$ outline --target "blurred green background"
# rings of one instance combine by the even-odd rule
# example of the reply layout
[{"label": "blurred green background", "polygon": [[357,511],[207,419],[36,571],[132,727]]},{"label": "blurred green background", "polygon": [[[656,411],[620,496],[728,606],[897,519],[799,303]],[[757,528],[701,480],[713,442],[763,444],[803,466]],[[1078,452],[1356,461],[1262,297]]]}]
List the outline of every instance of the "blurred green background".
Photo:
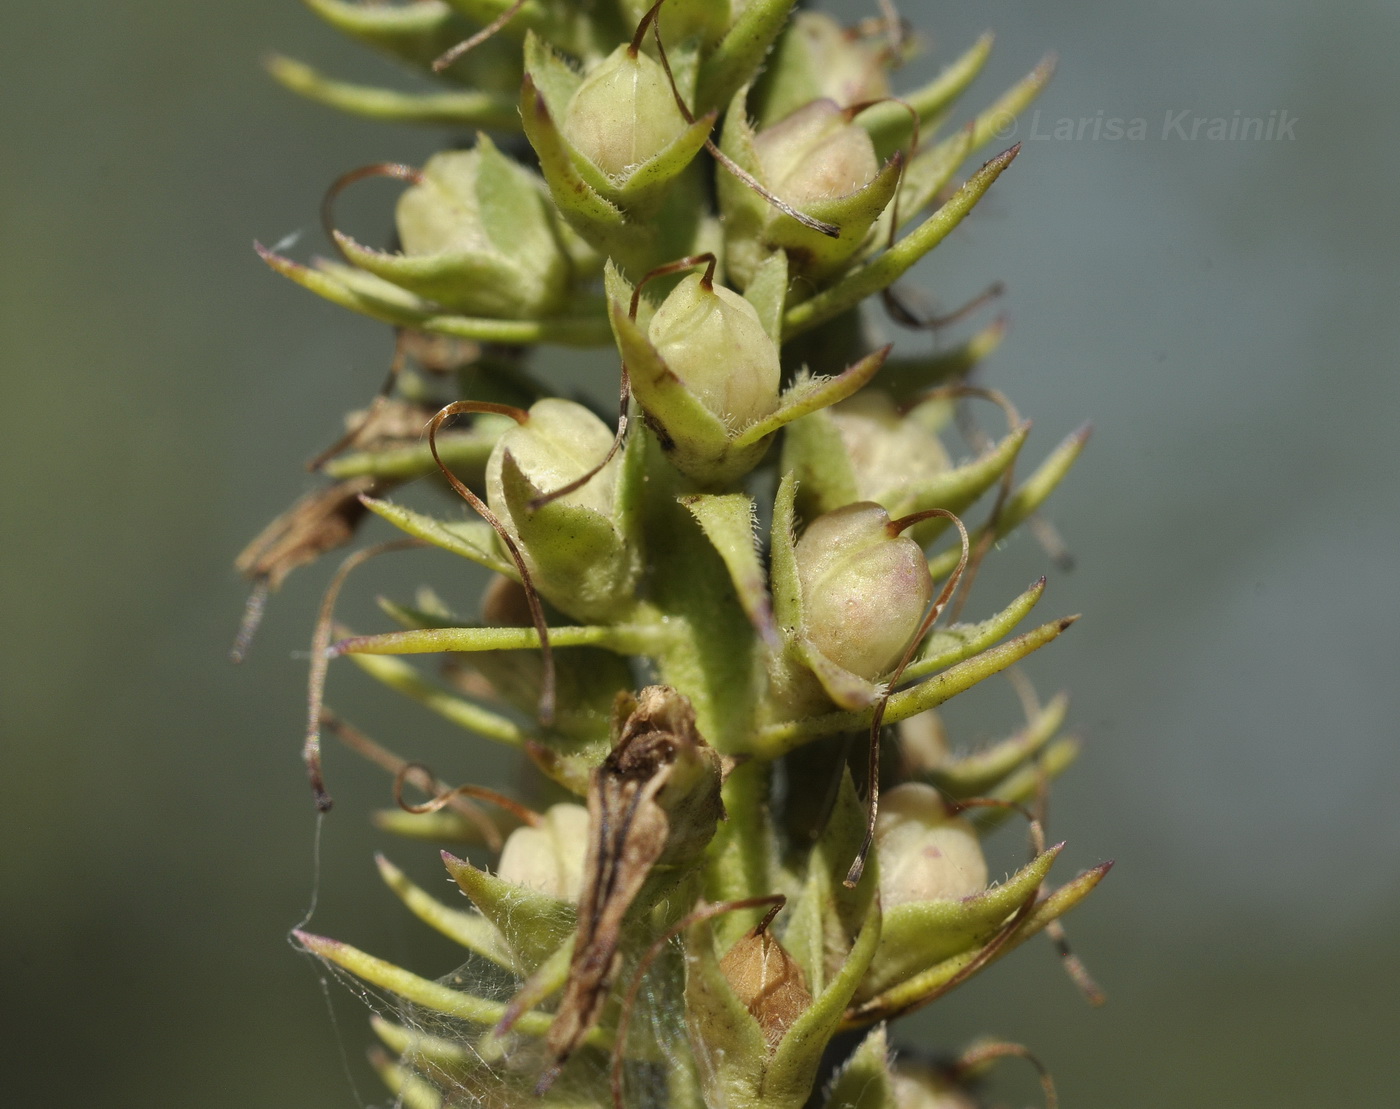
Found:
[{"label": "blurred green background", "polygon": [[[1032,945],[898,1031],[901,1043],[955,1046],[984,1031],[1028,1043],[1051,1068],[1070,1107],[1392,1105],[1400,1084],[1400,863],[1396,423],[1400,224],[1396,218],[1399,7],[1383,4],[1021,2],[954,4],[902,3],[935,48],[906,79],[929,73],[990,26],[999,46],[966,106],[981,105],[1053,48],[1061,70],[1040,105],[1042,133],[1061,118],[1145,118],[1143,141],[1038,140],[1022,120],[1023,154],[972,219],[917,274],[945,306],[1004,278],[1014,329],[986,376],[1036,420],[1036,457],[1088,416],[1097,435],[1051,512],[1079,559],[1073,574],[1053,573],[1046,609],[1087,618],[1030,668],[1043,693],[1070,687],[1086,756],[1055,791],[1051,835],[1069,840],[1065,872],[1114,856],[1118,869],[1069,924],[1073,942],[1112,996],[1102,1011],[1080,1002],[1046,944]],[[294,0],[191,4],[57,0],[0,14],[0,342],[3,346],[0,733],[3,755],[0,939],[4,1102],[20,1106],[351,1107],[388,1101],[360,1063],[369,1034],[358,1002],[282,942],[312,899],[315,820],[297,757],[307,641],[326,567],[298,573],[276,599],[251,659],[239,670],[224,660],[244,595],[230,560],[261,524],[311,484],[300,465],[378,385],[390,353],[387,330],[322,303],[266,271],[249,247],[305,229],[302,254],[320,243],[314,215],[323,187],[343,170],[377,160],[421,161],[444,136],[347,120],[281,92],[259,71],[259,55],[274,48],[360,78],[394,74],[321,26]],[[437,975],[452,957],[377,884],[364,812],[387,801],[384,779],[335,750],[329,767],[339,804],[325,826],[315,928]],[[426,757],[445,778],[503,779],[505,763],[346,671],[332,674],[332,702],[380,739]],[[428,580],[465,608],[474,587],[445,556],[417,554],[364,571],[345,612],[369,627],[373,592]],[[1291,142],[1181,141],[1162,124],[1180,113],[1296,116]],[[1040,574],[1047,559],[1021,538],[978,583],[982,606]],[[1005,686],[975,693],[955,715],[961,739],[984,738],[1009,715]],[[391,187],[364,186],[342,221],[370,235],[383,228]],[[551,359],[548,373],[606,391],[615,371],[606,358]],[[431,849],[390,842],[394,860],[436,883]],[[1033,1079],[1012,1069],[1000,1089],[1013,1104],[1036,1099]]]}]

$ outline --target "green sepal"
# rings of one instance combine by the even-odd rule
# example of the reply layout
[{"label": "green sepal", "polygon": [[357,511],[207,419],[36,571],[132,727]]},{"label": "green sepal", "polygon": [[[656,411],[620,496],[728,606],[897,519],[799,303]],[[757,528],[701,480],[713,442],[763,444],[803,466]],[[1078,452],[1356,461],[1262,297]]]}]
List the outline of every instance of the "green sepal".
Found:
[{"label": "green sepal", "polygon": [[463,947],[502,967],[514,969],[514,959],[498,929],[481,914],[448,907],[409,880],[405,874],[380,853],[375,859],[381,877],[390,889],[417,918]]},{"label": "green sepal", "polygon": [[687,928],[685,948],[686,956],[685,1005],[687,1023],[697,1055],[705,1054],[708,1065],[700,1068],[707,1104],[728,1106],[734,1109],[757,1109],[766,1104],[762,1096],[764,1067],[768,1059],[768,1046],[761,1026],[734,992],[720,966],[714,931],[710,920],[701,920]]},{"label": "green sepal", "polygon": [[780,466],[784,472],[791,472],[797,481],[799,511],[809,519],[859,500],[855,472],[840,431],[829,409],[811,413],[790,424],[784,436]]},{"label": "green sepal", "polygon": [[385,685],[417,702],[453,724],[489,739],[511,746],[518,746],[524,741],[524,732],[514,721],[449,692],[425,677],[419,669],[396,658],[366,654],[351,654],[351,658],[357,667]]},{"label": "green sepal", "polygon": [[629,542],[614,521],[591,508],[556,499],[532,511],[529,504],[548,491],[537,488],[519,467],[509,449],[501,455],[501,482],[510,519],[534,567],[536,587],[557,609],[583,622],[606,622],[623,617],[633,606],[634,591],[643,567],[637,544]]},{"label": "green sepal", "polygon": [[[959,514],[969,507],[1013,465],[1030,431],[1030,423],[1024,423],[1015,428],[985,452],[966,463],[948,470],[932,479],[874,499],[886,507],[893,519],[933,508],[943,508]],[[912,535],[922,546],[952,525],[945,517],[935,517],[915,525]]]},{"label": "green sepal", "polygon": [[[1035,800],[1046,782],[1054,780],[1072,764],[1080,752],[1080,743],[1076,738],[1066,736],[1051,742],[1032,763],[1024,765],[984,794],[987,798],[1019,804],[1027,804]],[[985,834],[1014,815],[1014,811],[1003,808],[981,808],[972,814],[972,819],[980,834]]]},{"label": "green sepal", "polygon": [[445,844],[483,846],[485,842],[482,830],[463,815],[448,808],[432,813],[411,813],[398,808],[375,810],[371,815],[371,821],[376,828],[406,839],[440,846]]},{"label": "green sepal", "polygon": [[342,0],[303,0],[304,4],[323,20],[340,31],[390,56],[424,69],[429,68],[433,60],[472,32],[473,28],[439,0],[426,0],[394,6],[353,3]]},{"label": "green sepal", "polygon": [[[368,983],[390,991],[412,1004],[448,1017],[487,1027],[494,1026],[505,1013],[505,1004],[487,1000],[422,977],[340,941],[297,930],[292,934],[306,951],[346,970]],[[514,1031],[536,1037],[545,1035],[552,1019],[549,1014],[528,1012],[514,1026]]]},{"label": "green sepal", "polygon": [[916,262],[936,246],[961,222],[1019,151],[1019,146],[1015,146],[988,162],[961,187],[958,192],[912,232],[889,249],[845,274],[837,282],[786,311],[783,336],[788,339],[837,316],[895,282]]},{"label": "green sepal", "polygon": [[1090,869],[1043,898],[1017,925],[1009,937],[991,952],[984,946],[959,953],[851,1008],[846,1015],[844,1027],[855,1028],[877,1021],[886,1020],[920,1007],[947,992],[971,974],[1000,959],[1079,904],[1098,884],[1114,864],[1107,862]]},{"label": "green sepal", "polygon": [[743,296],[755,309],[765,331],[777,346],[781,344],[782,321],[790,282],[786,253],[780,248],[772,253],[761,263],[743,292]]},{"label": "green sepal", "polygon": [[481,913],[501,934],[515,959],[516,969],[523,973],[533,973],[573,936],[576,925],[576,908],[568,902],[528,888],[514,884],[474,867],[468,862],[443,851],[442,857],[449,874]]},{"label": "green sepal", "polygon": [[436,1070],[445,1070],[459,1073],[471,1070],[482,1065],[479,1057],[468,1043],[425,1033],[390,1021],[376,1014],[370,1016],[371,1028],[395,1057],[406,1061],[419,1069],[423,1063],[429,1064]]},{"label": "green sepal", "polygon": [[754,444],[761,444],[766,437],[791,422],[811,413],[838,403],[862,389],[879,370],[891,347],[887,345],[863,357],[840,374],[833,377],[816,377],[800,374],[792,386],[782,394],[777,408],[772,414],[740,431],[733,439],[733,446],[742,450]]},{"label": "green sepal", "polygon": [[[509,319],[548,317],[566,305],[572,278],[570,262],[555,224],[556,218],[539,177],[502,154],[484,134],[479,134],[473,150],[440,152],[427,161],[421,179],[398,199],[397,222],[406,252],[394,253],[367,248],[342,232],[334,231],[335,241],[349,262],[424,299],[465,315]],[[424,243],[439,249],[424,250]]]},{"label": "green sepal", "polygon": [[835,804],[809,856],[802,886],[790,906],[788,927],[781,938],[785,947],[802,968],[813,997],[822,996],[838,976],[852,949],[853,938],[875,913],[875,892],[878,888],[877,861],[873,853],[868,857],[863,876],[854,891],[843,884],[851,863],[862,847],[867,829],[868,811],[856,793],[849,769],[844,766]]},{"label": "green sepal", "polygon": [[[1019,661],[1055,638],[1074,622],[1074,616],[1046,624],[1003,644],[988,649],[912,687],[892,695],[887,704],[883,722],[892,724],[937,706]],[[761,757],[773,758],[815,737],[869,728],[873,712],[868,709],[857,712],[832,712],[767,725],[759,729],[754,739],[754,751]]]},{"label": "green sepal", "polygon": [[794,657],[812,672],[828,696],[838,707],[849,710],[859,710],[874,704],[882,693],[883,687],[848,670],[830,659],[805,635],[799,633],[790,640],[790,650]]},{"label": "green sepal", "polygon": [[629,170],[625,178],[614,180],[574,147],[559,127],[570,101],[583,79],[549,47],[530,33],[525,42],[525,74],[521,95],[521,114],[526,135],[539,157],[541,170],[559,208],[571,225],[591,244],[606,254],[626,257],[647,244],[666,223],[656,219],[678,179],[705,144],[717,116],[713,112],[699,116],[661,151]]},{"label": "green sepal", "polygon": [[373,512],[407,534],[439,548],[468,559],[486,568],[519,582],[519,573],[513,562],[497,553],[494,530],[482,520],[445,521],[385,500],[365,496],[360,499]]},{"label": "green sepal", "polygon": [[478,90],[423,92],[408,92],[337,80],[298,60],[280,55],[272,55],[264,61],[269,74],[285,88],[312,101],[361,117],[384,122],[483,128],[500,131],[519,131],[521,126],[518,95]]},{"label": "green sepal", "polygon": [[755,630],[770,648],[776,649],[780,646],[765,572],[755,540],[756,507],[752,498],[742,493],[720,495],[699,494],[680,497],[681,503],[688,509],[724,562],[744,610]]},{"label": "green sepal", "polygon": [[923,777],[950,798],[959,799],[985,795],[1014,771],[1036,756],[1058,732],[1067,714],[1068,698],[1062,693],[1040,708],[1021,730],[1007,738],[973,753],[949,760],[926,771]]},{"label": "green sepal", "polygon": [[802,605],[800,580],[798,575],[795,551],[796,501],[798,486],[797,474],[786,470],[781,477],[775,498],[770,533],[771,566],[770,577],[774,614],[783,635],[791,636],[802,624]]},{"label": "green sepal", "polygon": [[[993,542],[999,541],[1037,511],[1067,473],[1082,452],[1089,438],[1089,430],[1087,426],[1073,433],[1060,443],[1024,483],[1017,488],[1001,507],[993,525],[980,527],[970,537],[974,547],[991,531]],[[946,551],[930,560],[930,572],[936,579],[950,573],[960,559],[960,549]]]},{"label": "green sepal", "polygon": [[825,1109],[895,1109],[896,1104],[890,1079],[890,1063],[888,1042],[885,1024],[876,1026],[837,1073],[826,1092]]},{"label": "green sepal", "polygon": [[381,1051],[373,1050],[369,1054],[369,1060],[377,1075],[394,1097],[396,1106],[401,1106],[405,1109],[444,1109],[444,1098],[438,1088],[415,1072],[411,1067]]},{"label": "green sepal", "polygon": [[999,641],[1034,608],[1043,595],[1047,581],[1043,576],[997,614],[976,624],[956,624],[936,629],[927,637],[919,652],[904,672],[904,678],[912,680],[942,670],[971,657]]},{"label": "green sepal", "polygon": [[879,943],[882,925],[882,916],[878,898],[874,897],[873,866],[868,864],[859,888],[865,891],[866,904],[859,910],[863,921],[854,941],[837,972],[787,1031],[775,1050],[764,1079],[764,1104],[798,1109],[806,1104],[817,1078],[822,1058],[832,1038],[842,1025],[845,1011],[870,964]]},{"label": "green sepal", "polygon": [[470,317],[446,313],[399,287],[356,268],[322,260],[315,268],[303,265],[256,244],[255,249],[271,269],[333,303],[389,324],[483,342],[517,346],[551,343],[576,347],[598,347],[610,341],[605,319],[584,315],[525,320],[512,320]]},{"label": "green sepal", "polygon": [[932,81],[918,89],[901,95],[898,102],[888,101],[874,105],[857,117],[857,121],[868,131],[880,156],[886,157],[895,150],[906,146],[912,135],[912,120],[908,107],[913,108],[919,119],[921,132],[940,119],[953,103],[966,89],[980,72],[990,54],[994,39],[992,33],[986,32],[964,53],[946,66]]},{"label": "green sepal", "polygon": [[[910,162],[900,189],[899,212],[901,229],[934,200],[969,155],[995,137],[1042,91],[1053,73],[1053,59],[1046,59],[963,128],[918,154]],[[888,225],[882,222],[881,231],[887,232]]]},{"label": "green sepal", "polygon": [[899,904],[885,909],[880,945],[857,995],[864,1001],[960,952],[985,944],[1011,915],[1035,895],[1064,844],[1057,844],[1039,855],[1002,884],[972,896]]},{"label": "green sepal", "polygon": [[741,87],[753,79],[773,43],[786,25],[796,0],[750,0],[723,38],[701,64],[696,91],[696,112],[706,112],[724,107]]},{"label": "green sepal", "polygon": [[975,366],[994,352],[1008,333],[1008,324],[1004,318],[998,318],[964,342],[930,356],[894,358],[888,359],[881,375],[881,389],[888,393],[897,407],[906,407],[915,402],[919,395],[944,383],[965,378]]},{"label": "green sepal", "polygon": [[[338,480],[367,476],[389,481],[407,481],[437,472],[438,465],[427,442],[341,454],[323,464],[320,471]],[[468,429],[446,431],[437,435],[435,442],[441,460],[469,486],[480,488],[484,480],[486,462],[498,438],[514,421],[507,417],[485,414],[477,416]]]}]

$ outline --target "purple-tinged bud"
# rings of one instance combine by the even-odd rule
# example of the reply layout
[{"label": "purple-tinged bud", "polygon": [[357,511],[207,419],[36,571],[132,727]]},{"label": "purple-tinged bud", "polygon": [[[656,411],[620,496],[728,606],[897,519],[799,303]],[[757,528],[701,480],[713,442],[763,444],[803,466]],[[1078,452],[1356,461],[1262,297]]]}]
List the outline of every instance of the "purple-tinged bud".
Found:
[{"label": "purple-tinged bud", "polygon": [[923,551],[910,537],[891,533],[889,514],[879,505],[862,501],[819,516],[807,528],[794,548],[802,599],[803,633],[830,661],[872,682],[892,670],[920,626],[933,594],[933,583]]},{"label": "purple-tinged bud", "polygon": [[817,202],[832,200],[857,192],[874,179],[880,167],[870,136],[831,99],[814,100],[753,137],[753,143],[762,171],[762,179],[775,194],[801,210]]},{"label": "purple-tinged bud", "polygon": [[988,869],[975,831],[968,822],[951,814],[935,787],[920,783],[907,783],[883,793],[877,820],[876,837],[881,903],[887,909],[904,903],[966,898],[987,889]]},{"label": "purple-tinged bud", "polygon": [[778,404],[781,371],[778,348],[765,331],[754,307],[737,292],[707,282],[701,274],[692,274],[683,279],[655,312],[647,336],[666,366],[728,428],[736,431],[772,413]]}]

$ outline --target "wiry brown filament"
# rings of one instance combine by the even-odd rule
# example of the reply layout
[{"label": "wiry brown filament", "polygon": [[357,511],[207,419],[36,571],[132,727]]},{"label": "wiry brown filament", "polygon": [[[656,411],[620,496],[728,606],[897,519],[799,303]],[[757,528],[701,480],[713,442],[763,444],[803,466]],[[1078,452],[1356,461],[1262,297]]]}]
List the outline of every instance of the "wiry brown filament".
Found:
[{"label": "wiry brown filament", "polygon": [[331,458],[355,446],[380,413],[397,383],[406,360],[406,330],[396,327],[394,351],[388,372],[379,389],[361,418],[338,439],[306,463],[306,470],[313,472],[318,471]]},{"label": "wiry brown filament", "polygon": [[[540,827],[544,821],[540,814],[509,797],[489,788],[466,784],[445,788],[427,766],[420,763],[407,763],[396,773],[394,785],[395,803],[406,812],[416,815],[424,815],[437,812],[450,805],[459,797],[468,797],[488,802],[510,813],[530,827]],[[417,804],[409,803],[404,796],[404,787],[409,784],[431,795],[428,801]]]},{"label": "wiry brown filament", "polygon": [[492,38],[514,18],[524,6],[526,0],[516,0],[490,23],[466,39],[451,48],[432,62],[432,70],[440,73],[473,49]]},{"label": "wiry brown filament", "polygon": [[[377,743],[364,733],[338,716],[329,707],[323,707],[321,714],[321,725],[332,732],[349,748],[395,776],[395,796],[401,791],[401,778],[428,794],[438,793],[446,788],[425,768],[402,759]],[[452,796],[445,804],[474,825],[481,834],[484,842],[492,851],[499,851],[504,844],[500,830],[481,808],[462,797]]]},{"label": "wiry brown filament", "polygon": [[1030,1063],[1038,1072],[1043,1092],[1046,1109],[1058,1109],[1058,1098],[1052,1076],[1044,1064],[1024,1046],[1009,1042],[995,1041],[974,1046],[962,1054],[950,1067],[950,1077],[959,1082],[971,1072],[978,1069],[986,1063],[1004,1058],[1020,1058]]},{"label": "wiry brown filament", "polygon": [[308,720],[303,754],[318,812],[328,812],[333,803],[324,783],[321,755],[320,734],[326,678],[329,660],[328,652],[334,628],[334,609],[339,593],[350,573],[359,566],[377,556],[395,551],[416,549],[426,545],[423,541],[415,539],[400,539],[380,544],[354,553],[345,559],[332,578],[324,594],[313,633],[308,681]]},{"label": "wiry brown filament", "polygon": [[769,905],[773,906],[754,931],[761,934],[786,903],[785,895],[774,894],[733,901],[701,905],[666,931],[652,943],[639,961],[619,1014],[611,1060],[610,1079],[614,1109],[625,1109],[622,1084],[626,1042],[631,1017],[642,982],[651,965],[670,941],[693,925],[727,913]]},{"label": "wiry brown filament", "polygon": [[713,253],[708,252],[683,257],[672,262],[661,265],[648,272],[635,286],[629,306],[629,320],[636,321],[643,288],[651,281],[683,271],[704,263],[706,267],[701,283],[708,291],[712,286],[717,259]]},{"label": "wiry brown filament", "polygon": [[507,549],[521,577],[534,627],[540,638],[543,667],[542,682],[537,714],[541,724],[547,727],[553,723],[556,697],[556,671],[545,618],[539,596],[518,546],[504,525],[485,503],[462,482],[440,458],[435,437],[443,422],[460,414],[487,412],[510,416],[522,425],[528,421],[528,414],[512,406],[472,401],[457,401],[446,406],[434,415],[428,426],[429,446],[435,462],[454,490],[491,526]]},{"label": "wiry brown filament", "polygon": [[419,185],[423,179],[421,172],[416,168],[400,163],[376,163],[347,172],[333,182],[323,196],[320,211],[322,226],[326,237],[343,260],[351,263],[339,241],[335,225],[334,204],[340,193],[350,185],[369,178],[383,177],[407,181]]},{"label": "wiry brown filament", "polygon": [[949,519],[957,526],[962,540],[962,557],[926,614],[890,678],[884,692],[874,707],[869,743],[868,782],[868,818],[866,834],[861,847],[851,864],[843,884],[848,888],[855,888],[861,879],[866,859],[874,841],[879,799],[879,766],[880,732],[888,701],[921,643],[950,600],[968,563],[970,548],[969,537],[965,526],[956,514],[944,509],[932,509],[894,520],[886,527],[892,537],[922,520],[937,516]]},{"label": "wiry brown filament", "polygon": [[[833,224],[819,220],[800,211],[770,191],[751,174],[725,155],[711,139],[707,137],[704,144],[706,149],[721,166],[760,196],[769,204],[811,230],[832,238],[840,238],[840,228]],[[660,34],[659,21],[652,19],[652,27],[660,61],[669,81],[675,103],[688,124],[695,123],[695,117],[679,93]],[[660,0],[643,18],[643,23],[652,18],[665,0]]]},{"label": "wiry brown filament", "polygon": [[900,299],[892,286],[881,291],[882,302],[891,318],[898,324],[908,329],[934,332],[947,328],[1005,294],[1005,285],[997,280],[962,306],[942,315],[920,315]]}]

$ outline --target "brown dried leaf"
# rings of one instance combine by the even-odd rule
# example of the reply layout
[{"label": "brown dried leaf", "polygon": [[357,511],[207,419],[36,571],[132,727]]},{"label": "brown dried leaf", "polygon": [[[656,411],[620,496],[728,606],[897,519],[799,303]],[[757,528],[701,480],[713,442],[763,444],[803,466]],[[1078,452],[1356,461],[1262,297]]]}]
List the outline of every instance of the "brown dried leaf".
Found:
[{"label": "brown dried leaf", "polygon": [[553,1060],[537,1087],[542,1094],[597,1021],[619,967],[621,926],[656,867],[679,864],[697,855],[713,835],[717,821],[724,815],[719,791],[723,775],[721,758],[696,730],[694,711],[687,699],[669,686],[653,686],[632,697],[619,697],[617,739],[612,752],[592,774],[588,792],[590,835],[569,978],[546,1043]]},{"label": "brown dried leaf", "polygon": [[327,552],[350,542],[367,511],[359,497],[376,493],[380,483],[368,476],[348,479],[307,494],[271,522],[237,557],[235,565],[240,573],[275,590],[292,570],[312,562]]}]

